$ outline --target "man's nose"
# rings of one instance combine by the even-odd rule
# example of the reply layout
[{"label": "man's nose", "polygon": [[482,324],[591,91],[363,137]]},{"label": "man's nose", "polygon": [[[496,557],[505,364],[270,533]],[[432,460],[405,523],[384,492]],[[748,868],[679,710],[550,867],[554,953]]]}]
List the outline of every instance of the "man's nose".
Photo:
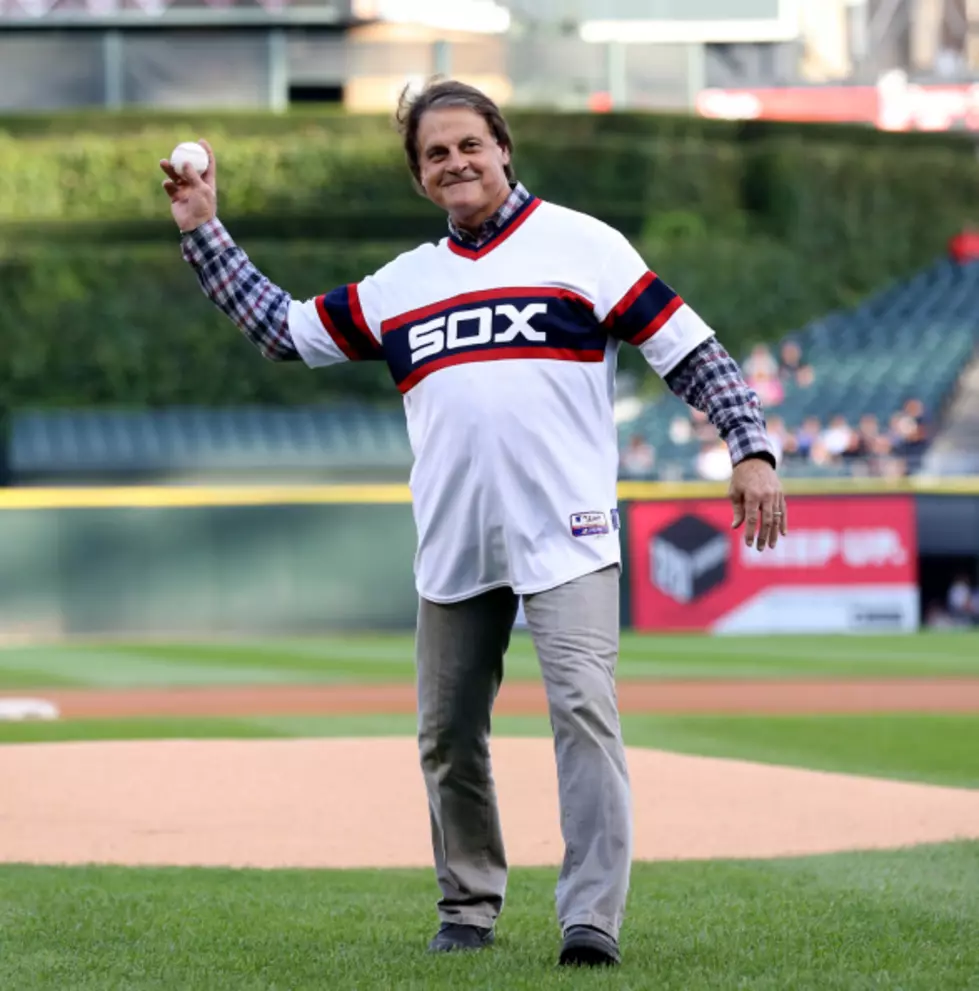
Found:
[{"label": "man's nose", "polygon": [[448,168],[453,172],[466,170],[467,164],[467,159],[458,149],[450,151],[449,156]]}]

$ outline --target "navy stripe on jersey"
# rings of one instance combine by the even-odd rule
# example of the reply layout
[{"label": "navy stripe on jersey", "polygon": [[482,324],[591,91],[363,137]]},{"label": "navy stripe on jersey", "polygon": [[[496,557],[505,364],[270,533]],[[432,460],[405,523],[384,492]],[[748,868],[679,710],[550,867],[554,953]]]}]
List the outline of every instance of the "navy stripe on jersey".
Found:
[{"label": "navy stripe on jersey", "polygon": [[655,334],[684,303],[681,297],[666,283],[654,273],[647,271],[632,287],[606,317],[603,325],[612,336],[636,346],[641,346]]},{"label": "navy stripe on jersey", "polygon": [[591,302],[569,289],[544,287],[530,288],[523,287],[491,290],[464,294],[395,317],[382,323],[383,350],[398,389],[404,394],[430,374],[451,365],[470,362],[521,359],[545,359],[584,362],[603,362],[608,335],[595,318]]},{"label": "navy stripe on jersey", "polygon": [[451,233],[448,240],[448,247],[453,253],[472,260],[478,260],[505,242],[531,215],[541,205],[541,200],[536,197],[532,197],[524,204],[488,240],[477,248],[473,248]]},{"label": "navy stripe on jersey", "polygon": [[383,351],[371,332],[364,318],[356,284],[348,284],[315,298],[316,309],[324,328],[344,354],[350,361],[383,360]]}]

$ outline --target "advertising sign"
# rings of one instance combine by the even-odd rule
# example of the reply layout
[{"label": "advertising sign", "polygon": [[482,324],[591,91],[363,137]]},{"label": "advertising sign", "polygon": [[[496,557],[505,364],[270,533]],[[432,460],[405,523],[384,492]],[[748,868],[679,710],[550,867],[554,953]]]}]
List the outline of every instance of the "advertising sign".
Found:
[{"label": "advertising sign", "polygon": [[789,535],[779,538],[776,548],[760,552],[744,545],[744,529],[731,530],[732,506],[726,499],[631,503],[628,545],[631,568],[632,619],[635,630],[710,631],[721,633],[837,633],[867,631],[914,631],[920,625],[914,499],[905,496],[857,497],[792,497],[789,501]]},{"label": "advertising sign", "polygon": [[979,85],[972,83],[912,84],[900,73],[890,73],[875,86],[854,85],[733,89],[704,89],[696,98],[697,113],[707,118],[836,123],[861,123],[888,131],[922,131],[979,130]]}]

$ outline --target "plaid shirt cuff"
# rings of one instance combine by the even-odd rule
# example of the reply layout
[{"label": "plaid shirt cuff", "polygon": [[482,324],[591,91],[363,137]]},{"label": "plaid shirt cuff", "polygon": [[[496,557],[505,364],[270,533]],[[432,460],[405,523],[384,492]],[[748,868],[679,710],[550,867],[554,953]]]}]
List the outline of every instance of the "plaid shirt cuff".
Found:
[{"label": "plaid shirt cuff", "polygon": [[196,268],[200,267],[208,260],[213,258],[223,250],[230,248],[234,246],[233,240],[221,221],[216,216],[190,232],[182,234],[181,241],[181,250],[184,260]]},{"label": "plaid shirt cuff", "polygon": [[215,217],[181,237],[181,252],[184,260],[193,267],[202,289],[211,302],[229,317],[265,358],[271,361],[292,361],[301,360],[288,327],[290,296],[258,271],[241,248],[237,246],[222,223]]},{"label": "plaid shirt cuff", "polygon": [[728,446],[733,466],[750,457],[760,457],[777,467],[774,449],[768,437],[762,405],[758,395],[744,381],[740,368],[714,336],[692,351],[665,379],[671,391],[690,406],[706,414]]}]

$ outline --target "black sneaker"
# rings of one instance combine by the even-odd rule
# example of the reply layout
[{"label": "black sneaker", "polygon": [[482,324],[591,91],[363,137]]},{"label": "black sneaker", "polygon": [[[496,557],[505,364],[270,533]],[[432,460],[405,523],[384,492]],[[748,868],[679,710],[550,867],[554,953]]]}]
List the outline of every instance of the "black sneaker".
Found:
[{"label": "black sneaker", "polygon": [[477,950],[492,945],[494,941],[494,934],[492,929],[456,923],[443,923],[438,932],[428,945],[429,952],[448,952],[464,950]]},{"label": "black sneaker", "polygon": [[571,926],[565,933],[558,964],[562,966],[581,966],[592,967],[617,965],[622,961],[617,941],[605,932],[590,926],[582,925]]}]

